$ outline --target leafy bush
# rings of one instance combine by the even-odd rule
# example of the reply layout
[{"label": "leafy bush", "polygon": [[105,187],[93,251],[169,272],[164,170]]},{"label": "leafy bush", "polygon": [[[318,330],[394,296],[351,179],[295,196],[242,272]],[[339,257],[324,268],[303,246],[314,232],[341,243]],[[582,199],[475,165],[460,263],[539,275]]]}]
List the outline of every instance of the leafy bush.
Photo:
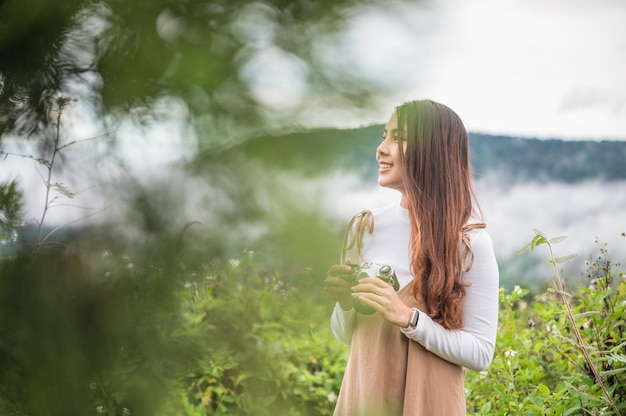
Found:
[{"label": "leafy bush", "polygon": [[198,365],[192,365],[180,381],[182,397],[186,414],[314,415],[327,413],[332,405],[328,395],[337,388],[336,374],[342,374],[343,368],[336,363],[346,351],[332,343],[325,325],[319,325],[327,313],[326,307],[312,304],[294,287],[287,286],[284,279],[277,273],[259,266],[254,259],[254,252],[248,251],[246,256],[226,262],[214,261],[210,267],[202,267],[201,273],[192,273],[191,280],[186,281],[181,295],[183,311],[179,316],[181,322],[175,336],[194,343],[200,353]]},{"label": "leafy bush", "polygon": [[[4,414],[35,415],[46,409],[48,414],[84,414],[84,408],[101,415],[267,415],[312,416],[332,414],[349,350],[333,338],[328,324],[332,306],[309,281],[323,278],[308,270],[296,272],[308,282],[301,286],[293,276],[274,269],[247,249],[240,258],[162,266],[154,255],[144,260],[110,252],[93,255],[88,269],[91,283],[59,281],[52,285],[54,255],[46,259],[40,270],[32,260],[26,262],[21,280],[30,290],[19,292],[24,301],[5,295],[3,309],[12,313],[0,326],[2,365],[0,408]],[[577,326],[573,329],[558,286],[532,294],[528,289],[500,290],[499,330],[494,360],[488,371],[467,373],[466,384],[468,414],[485,415],[535,414],[540,415],[615,414],[584,357],[575,333],[577,329],[615,407],[622,413],[626,407],[626,276],[611,258],[605,245],[600,245],[600,253],[589,260],[584,282],[567,296]],[[48,323],[62,316],[63,332],[36,333],[40,347],[32,347],[33,339],[24,336],[45,316]],[[53,379],[72,381],[72,385],[52,386],[33,395],[33,389],[48,385]],[[65,395],[52,402],[48,396],[65,391]],[[62,398],[74,393],[73,404]],[[10,261],[0,263],[9,272]]]},{"label": "leafy bush", "polygon": [[299,292],[295,286],[285,283],[290,280],[272,269],[258,264],[252,251],[246,250],[243,257],[226,261],[216,259],[193,269],[181,264],[177,272],[179,308],[159,323],[161,338],[172,354],[138,361],[136,355],[122,355],[111,374],[103,374],[95,391],[98,413],[113,415],[133,411],[126,400],[132,392],[127,383],[147,366],[153,370],[152,375],[169,376],[176,392],[163,399],[162,414],[207,415],[321,415],[331,413],[344,369],[348,350],[334,340],[328,328],[329,302],[319,302],[314,294]]},{"label": "leafy bush", "polygon": [[469,414],[491,415],[530,414],[542,415],[615,414],[585,359],[575,332],[578,330],[591,359],[619,412],[626,410],[626,273],[617,271],[619,264],[613,262],[605,245],[601,245],[599,256],[587,262],[586,285],[578,287],[573,295],[568,295],[576,325],[575,329],[568,319],[566,306],[562,303],[556,286],[531,297],[529,291],[518,286],[509,293],[500,291],[500,321],[494,360],[488,371],[468,374],[466,383]]}]

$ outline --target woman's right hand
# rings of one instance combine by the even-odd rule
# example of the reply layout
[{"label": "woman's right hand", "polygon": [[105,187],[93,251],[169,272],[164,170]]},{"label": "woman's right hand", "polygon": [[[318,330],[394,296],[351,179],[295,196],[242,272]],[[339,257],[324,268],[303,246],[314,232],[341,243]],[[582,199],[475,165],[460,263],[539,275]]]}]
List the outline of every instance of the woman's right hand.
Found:
[{"label": "woman's right hand", "polygon": [[343,310],[349,310],[353,308],[354,300],[352,296],[352,287],[354,284],[353,280],[349,277],[351,271],[350,266],[346,264],[342,265],[334,265],[328,270],[326,278],[324,282],[324,290],[329,299],[339,303]]}]

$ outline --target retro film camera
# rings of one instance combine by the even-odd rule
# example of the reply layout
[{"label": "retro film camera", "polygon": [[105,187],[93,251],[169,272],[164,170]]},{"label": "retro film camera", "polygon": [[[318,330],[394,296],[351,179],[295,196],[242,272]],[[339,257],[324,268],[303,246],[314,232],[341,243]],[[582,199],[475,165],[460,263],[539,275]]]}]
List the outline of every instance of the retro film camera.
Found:
[{"label": "retro film camera", "polygon": [[[341,276],[343,279],[355,284],[359,282],[359,280],[365,277],[376,277],[386,282],[392,286],[396,292],[399,290],[399,284],[395,272],[391,266],[387,265],[383,265],[367,261],[359,264],[349,264],[351,270],[344,275]],[[372,314],[376,311],[356,300],[354,306],[356,311],[367,315]]]},{"label": "retro film camera", "polygon": [[[348,259],[349,253],[354,261],[348,266],[352,269],[341,276],[345,281],[355,284],[361,279],[365,277],[376,277],[390,284],[396,292],[399,290],[399,284],[395,272],[391,266],[387,265],[364,261],[361,261],[361,251],[363,244],[363,237],[366,232],[372,235],[374,228],[374,217],[372,212],[368,210],[364,210],[354,215],[347,225],[345,230],[341,255],[341,264],[346,264]],[[357,311],[363,314],[372,314],[376,311],[356,300],[354,306]]]}]

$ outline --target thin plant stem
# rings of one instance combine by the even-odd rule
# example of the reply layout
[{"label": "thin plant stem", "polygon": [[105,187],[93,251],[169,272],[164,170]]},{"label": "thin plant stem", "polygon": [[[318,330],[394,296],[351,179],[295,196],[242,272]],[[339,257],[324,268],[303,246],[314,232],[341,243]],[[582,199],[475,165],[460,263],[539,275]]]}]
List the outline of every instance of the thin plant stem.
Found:
[{"label": "thin plant stem", "polygon": [[598,372],[596,367],[592,361],[575,321],[572,310],[563,287],[562,280],[561,280],[553,250],[552,245],[549,240],[545,239],[548,246],[550,254],[550,262],[552,265],[554,270],[554,274],[556,278],[557,290],[562,299],[567,311],[568,318],[570,321],[580,347],[586,361],[594,375],[595,378],[602,390],[613,410],[617,416],[621,416],[621,414],[617,408],[603,382]]},{"label": "thin plant stem", "polygon": [[44,227],[45,218],[50,207],[50,200],[49,200],[52,177],[52,173],[56,156],[60,149],[59,145],[61,124],[61,118],[66,101],[60,98],[57,102],[59,106],[56,123],[56,128],[54,140],[54,144],[52,154],[46,166],[47,170],[47,178],[45,181],[46,190],[45,195],[45,200],[43,212],[41,218],[38,222],[38,226],[37,243],[33,252],[33,256],[38,252],[45,240],[44,238],[42,241],[43,225]]}]

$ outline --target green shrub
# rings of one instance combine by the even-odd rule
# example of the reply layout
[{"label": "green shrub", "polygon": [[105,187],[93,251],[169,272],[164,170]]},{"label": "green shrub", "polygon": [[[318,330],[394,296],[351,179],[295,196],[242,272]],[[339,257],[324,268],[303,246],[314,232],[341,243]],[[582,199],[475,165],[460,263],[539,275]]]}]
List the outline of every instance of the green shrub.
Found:
[{"label": "green shrub", "polygon": [[495,356],[492,364],[487,371],[476,373],[469,372],[466,383],[469,414],[500,415],[522,414],[541,415],[605,415],[614,414],[610,403],[604,395],[583,355],[575,333],[577,329],[618,411],[623,412],[626,407],[626,273],[616,271],[619,265],[611,260],[606,245],[601,245],[599,255],[587,262],[586,285],[579,286],[573,295],[568,295],[576,325],[574,329],[568,318],[566,309],[556,288],[551,288],[530,298],[528,290],[517,287],[509,293],[500,292],[500,317]]},{"label": "green shrub", "polygon": [[126,391],[126,382],[147,365],[163,377],[170,368],[169,379],[176,386],[175,392],[162,401],[163,414],[196,415],[322,415],[331,413],[344,370],[347,351],[343,345],[334,340],[328,326],[330,311],[328,302],[317,302],[317,296],[301,292],[276,271],[258,264],[252,251],[246,251],[243,257],[226,261],[216,259],[191,269],[181,264],[177,274],[179,308],[160,322],[161,339],[173,354],[136,361],[136,357],[120,357],[112,375],[103,375],[103,380],[118,380],[96,389],[99,413],[116,414],[133,411],[124,399],[133,391]]},{"label": "green shrub", "polygon": [[[64,333],[36,334],[44,352],[57,343],[55,363],[43,357],[31,365],[26,361],[36,356],[19,352],[33,340],[22,337],[23,329],[32,327],[31,316],[3,320],[1,346],[12,355],[4,354],[0,410],[17,415],[35,414],[30,389],[57,377],[63,364],[79,363],[82,373],[73,372],[73,391],[85,394],[95,415],[291,415],[312,416],[331,415],[342,379],[349,350],[333,338],[328,322],[333,305],[321,293],[322,277],[306,270],[297,271],[299,278],[274,269],[248,249],[237,259],[159,266],[155,256],[145,261],[107,252],[93,257],[89,268],[93,282],[77,284],[70,292],[64,280],[51,287],[49,275],[32,281],[30,288],[41,286],[39,292],[25,291],[24,309],[14,309],[14,315],[32,310],[35,324],[46,314],[51,323],[59,309],[64,314]],[[601,415],[615,414],[584,357],[575,333],[578,329],[590,357],[618,411],[626,409],[626,276],[611,258],[605,245],[601,245],[599,254],[590,259],[583,282],[567,296],[576,325],[574,329],[557,286],[533,294],[529,289],[500,290],[499,330],[493,362],[487,371],[466,373],[467,414],[486,415]],[[40,370],[41,380],[30,380],[32,372],[21,371],[25,363]],[[40,300],[53,301],[42,313],[29,305]],[[37,394],[38,406],[47,401],[45,390]],[[67,385],[50,388],[50,394],[67,389]],[[52,272],[53,257],[47,260],[46,272]],[[5,310],[13,301],[8,295],[3,298]],[[41,274],[31,265],[24,268],[34,275]],[[55,401],[59,409],[68,409],[64,401]],[[313,279],[320,279],[319,292],[314,289]],[[79,414],[66,412],[50,410],[48,414]],[[299,287],[299,279],[309,280]]]}]

